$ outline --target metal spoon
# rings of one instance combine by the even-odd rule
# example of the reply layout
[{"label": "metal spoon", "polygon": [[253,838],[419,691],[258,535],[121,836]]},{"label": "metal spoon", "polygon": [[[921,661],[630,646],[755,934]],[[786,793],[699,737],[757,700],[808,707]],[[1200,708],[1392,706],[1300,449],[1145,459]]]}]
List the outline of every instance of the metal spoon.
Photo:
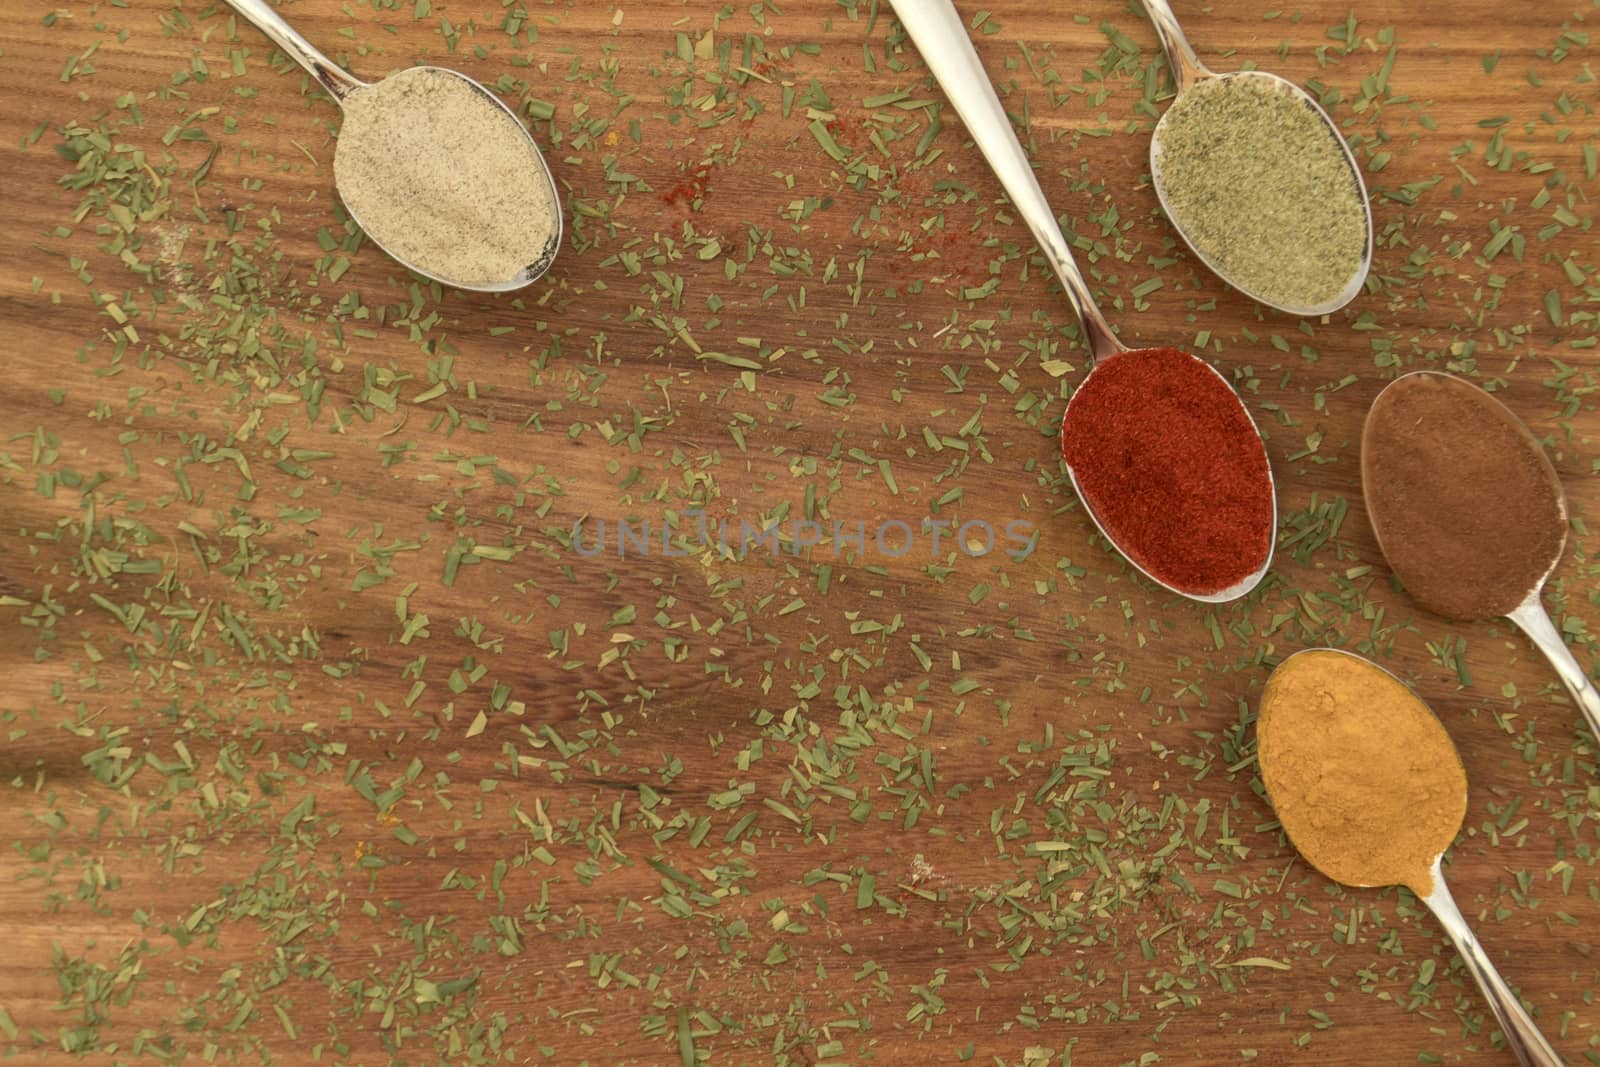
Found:
[{"label": "metal spoon", "polygon": [[[1084,330],[1093,375],[1099,362],[1124,353],[1135,356],[1152,349],[1133,349],[1119,341],[1095,303],[1007,115],[985,71],[952,0],[890,0],[898,18],[1004,188],[1050,264]],[[1258,569],[1237,583],[1218,592],[1201,594],[1175,587],[1128,556],[1130,562],[1150,580],[1175,593],[1203,603],[1221,603],[1243,596],[1257,585],[1271,564],[1272,543]],[[1106,529],[1069,465],[1069,478],[1094,523],[1111,544],[1119,543]],[[1204,361],[1189,355],[1223,382],[1260,437],[1253,419],[1224,376]],[[1276,530],[1276,502],[1268,463],[1268,486],[1273,498],[1272,529]],[[1070,400],[1062,423],[1071,418],[1072,404]]]},{"label": "metal spoon", "polygon": [[[468,283],[442,276],[397,255],[367,228],[352,209],[349,213],[374,242],[395,260],[416,273],[456,288],[484,292],[503,292],[525,287],[543,275],[553,262],[562,237],[562,216],[559,193],[547,164],[536,143],[516,115],[495,94],[467,75],[446,68],[422,67],[461,79],[510,117],[522,133],[548,187],[555,217],[553,236],[541,253],[530,263],[511,277],[502,281]],[[225,0],[241,15],[253,24],[286,54],[302,66],[342,106],[349,95],[371,85],[350,75],[304,38],[264,0]]]},{"label": "metal spoon", "polygon": [[1421,899],[1437,919],[1479,988],[1502,1030],[1510,1050],[1525,1067],[1563,1067],[1563,1062],[1521,1004],[1520,1000],[1496,968],[1450,895],[1442,876],[1442,852],[1432,860],[1431,871],[1434,889]]},{"label": "metal spoon", "polygon": [[[1321,118],[1339,151],[1360,194],[1360,201],[1365,217],[1366,236],[1360,265],[1336,297],[1318,304],[1299,306],[1276,302],[1245,287],[1191,239],[1170,207],[1161,164],[1161,142],[1163,129],[1174,112],[1169,108],[1158,121],[1150,144],[1150,161],[1153,183],[1164,212],[1194,253],[1219,277],[1254,300],[1289,313],[1308,317],[1329,313],[1346,305],[1361,292],[1371,267],[1374,244],[1371,207],[1362,174],[1350,148],[1336,124],[1317,101],[1296,84],[1274,74],[1259,71],[1213,72],[1200,61],[1184,34],[1167,0],[1140,0],[1155,29],[1162,48],[1174,72],[1178,98],[1199,82],[1216,78],[1229,83],[1249,82],[1295,97]],[[1307,212],[1316,212],[1318,204],[1306,204]]]},{"label": "metal spoon", "polygon": [[[1541,445],[1520,419],[1496,398],[1463,379],[1437,372],[1419,371],[1396,378],[1374,400],[1372,409],[1377,410],[1384,394],[1397,387],[1415,386],[1423,378],[1443,388],[1471,390],[1479,402],[1488,404],[1516,434],[1526,452],[1537,459],[1537,468],[1559,506],[1559,536],[1537,581],[1516,606],[1505,615],[1522,630],[1546,656],[1580,710],[1593,736],[1600,740],[1600,694],[1557,630],[1542,602],[1543,587],[1560,562],[1565,546],[1568,527],[1567,501],[1558,475]],[[1364,433],[1362,448],[1365,502],[1381,550],[1384,503],[1371,492],[1373,480],[1368,473],[1371,453],[1370,440]],[[1433,606],[1425,595],[1408,586],[1408,592],[1424,606],[1448,617],[1461,617]]]},{"label": "metal spoon", "polygon": [[[1459,833],[1462,820],[1458,819],[1447,837],[1429,844],[1431,885],[1407,885],[1433,913],[1482,992],[1506,1038],[1507,1045],[1525,1067],[1562,1067],[1562,1062],[1489,958],[1452,898],[1442,875],[1442,855]],[[1270,742],[1272,717],[1272,682],[1302,657],[1344,656],[1408,693],[1422,714],[1433,715],[1430,709],[1397,678],[1365,658],[1334,648],[1311,648],[1290,655],[1276,669],[1261,700],[1257,726],[1259,763],[1265,783],[1276,753]],[[1316,854],[1295,839],[1295,827],[1284,824],[1285,831],[1309,864],[1336,881],[1345,881],[1329,873],[1325,866],[1338,866],[1341,858]],[[1465,794],[1465,774],[1452,744],[1453,774]],[[1434,785],[1441,789],[1453,786],[1442,773]],[[1381,883],[1349,880],[1356,887],[1375,887]],[[1320,715],[1337,714],[1337,707],[1319,709]],[[1462,794],[1461,811],[1465,811],[1465,798]]]}]

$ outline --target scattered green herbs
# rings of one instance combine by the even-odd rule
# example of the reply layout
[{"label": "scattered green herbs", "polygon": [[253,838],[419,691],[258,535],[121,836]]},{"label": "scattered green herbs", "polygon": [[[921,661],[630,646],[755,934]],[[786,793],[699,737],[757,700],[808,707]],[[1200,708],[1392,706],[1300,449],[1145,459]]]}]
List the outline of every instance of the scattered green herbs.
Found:
[{"label": "scattered green herbs", "polygon": [[[1434,365],[1516,393],[1565,472],[1593,467],[1593,87],[1580,20],[1508,6],[1503,59],[1485,76],[1475,30],[1375,27],[1347,8],[1283,12],[1220,39],[1284,38],[1272,61],[1341,113],[1372,178],[1380,232],[1368,296],[1327,322],[1290,322],[1228,299],[1180,248],[1137,169],[1165,84],[1143,19],[968,13],[1040,160],[1092,284],[1131,336],[1188,339],[1229,372],[1274,443],[1284,539],[1272,579],[1243,605],[1180,611],[1088,542],[1052,444],[1083,357],[1047,269],[881,4],[788,11],[764,4],[697,17],[629,6],[596,20],[517,4],[307,5],[373,68],[439,59],[489,83],[533,125],[570,204],[568,242],[552,276],[515,297],[469,298],[404,275],[338,216],[328,172],[334,116],[298,71],[220,9],[131,2],[50,11],[8,57],[67,78],[31,87],[11,181],[30,214],[19,241],[0,468],[7,503],[0,555],[8,927],[39,950],[0,987],[0,1055],[102,1062],[469,1063],[1165,1062],[1191,1040],[1263,1064],[1382,1038],[1385,1056],[1436,1062],[1495,1056],[1492,1021],[1407,894],[1339,890],[1294,859],[1258,793],[1251,708],[1266,670],[1292,648],[1341,641],[1412,675],[1476,762],[1467,829],[1455,852],[1490,946],[1554,960],[1541,979],[1577,1011],[1558,1026],[1574,1063],[1594,1040],[1595,758],[1545,674],[1508,632],[1458,628],[1409,613],[1361,529],[1353,437],[1378,378]],[[1026,559],[969,557],[954,545],[897,559],[830,543],[739,560],[700,547],[696,520],[1029,519],[1038,533]],[[1596,573],[1587,481],[1571,477],[1575,549],[1549,596],[1579,654],[1592,658]],[[570,531],[582,515],[670,523],[678,556],[579,558]]]}]

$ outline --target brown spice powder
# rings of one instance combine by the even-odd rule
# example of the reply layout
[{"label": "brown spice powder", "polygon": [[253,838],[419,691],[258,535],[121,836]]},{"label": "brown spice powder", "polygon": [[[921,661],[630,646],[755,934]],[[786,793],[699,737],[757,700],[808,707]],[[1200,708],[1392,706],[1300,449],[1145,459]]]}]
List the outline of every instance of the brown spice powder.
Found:
[{"label": "brown spice powder", "polygon": [[1423,371],[1397,379],[1379,395],[1366,419],[1361,451],[1364,492],[1369,516],[1385,557],[1409,594],[1427,608],[1445,617],[1467,620],[1509,614],[1560,560],[1567,520],[1559,479],[1535,439],[1501,403],[1469,382],[1444,374]]},{"label": "brown spice powder", "polygon": [[1267,792],[1290,841],[1315,868],[1336,881],[1356,886],[1405,885],[1422,897],[1433,891],[1432,860],[1447,848],[1459,830],[1466,811],[1466,777],[1453,743],[1432,711],[1397,679],[1364,659],[1333,650],[1315,649],[1295,654],[1284,661],[1269,679],[1261,700],[1257,726],[1259,765]]},{"label": "brown spice powder", "polygon": [[369,236],[397,258],[443,280],[473,286],[497,285],[514,280],[524,269],[542,264],[555,254],[560,232],[560,211],[546,167],[520,123],[483,90],[451,71],[422,67],[403,70],[350,94],[344,101],[344,117],[334,155],[335,176],[341,198]]}]

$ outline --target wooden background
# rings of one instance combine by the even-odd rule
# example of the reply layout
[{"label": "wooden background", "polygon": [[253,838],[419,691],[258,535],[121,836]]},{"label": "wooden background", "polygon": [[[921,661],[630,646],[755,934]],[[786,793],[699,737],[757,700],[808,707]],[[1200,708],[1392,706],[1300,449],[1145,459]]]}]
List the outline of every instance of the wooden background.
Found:
[{"label": "wooden background", "polygon": [[[1366,405],[1405,368],[1448,367],[1494,387],[1545,439],[1571,494],[1575,532],[1548,601],[1592,669],[1596,484],[1595,8],[1577,1],[1183,6],[1179,12],[1208,62],[1271,68],[1321,91],[1357,146],[1372,188],[1379,247],[1370,291],[1325,322],[1261,311],[1198,270],[1157,214],[1144,159],[1167,76],[1141,13],[1117,2],[962,4],[1110,317],[1129,340],[1196,346],[1235,379],[1269,436],[1284,522],[1274,575],[1248,600],[1211,611],[1158,593],[1092,537],[1058,463],[1055,426],[1084,364],[1064,298],[886,11],[865,0],[738,4],[295,0],[282,10],[362,77],[428,59],[478,76],[526,114],[564,190],[569,238],[551,274],[516,297],[484,298],[419,286],[343,225],[330,179],[336,110],[254,32],[206,0],[131,0],[0,9],[5,230],[0,542],[0,833],[0,1056],[9,1062],[516,1063],[1493,1064],[1509,1062],[1478,995],[1429,916],[1402,890],[1340,890],[1295,859],[1259,792],[1251,720],[1263,677],[1289,651],[1323,642],[1365,651],[1415,684],[1459,743],[1473,791],[1448,874],[1459,903],[1569,1063],[1599,1062],[1595,744],[1535,651],[1505,624],[1453,627],[1416,609],[1388,578],[1361,510],[1355,442]],[[694,511],[725,521],[866,524],[868,543],[722,555],[696,545]],[[878,523],[932,518],[1036,529],[1031,556],[972,556],[925,533],[899,558],[871,545]],[[679,524],[678,548],[583,556],[569,542],[576,519]]]}]

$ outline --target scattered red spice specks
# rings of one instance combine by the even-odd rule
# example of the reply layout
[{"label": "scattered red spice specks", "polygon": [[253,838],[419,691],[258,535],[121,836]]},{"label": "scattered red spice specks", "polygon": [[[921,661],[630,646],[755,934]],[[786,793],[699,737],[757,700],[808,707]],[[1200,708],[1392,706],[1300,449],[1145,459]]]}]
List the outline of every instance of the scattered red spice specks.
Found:
[{"label": "scattered red spice specks", "polygon": [[[893,179],[898,194],[892,207],[886,210],[878,232],[901,242],[891,266],[891,276],[897,281],[920,279],[966,286],[980,284],[988,278],[992,251],[985,246],[975,202],[940,186],[933,169],[918,168],[896,174]],[[932,219],[936,225],[925,225]]]},{"label": "scattered red spice specks", "polygon": [[1063,423],[1062,448],[1081,495],[1104,530],[1131,561],[1173,588],[1200,595],[1218,593],[1243,581],[1260,569],[1271,553],[1275,509],[1272,482],[1264,445],[1233,389],[1197,357],[1170,347],[1120,353],[1099,364],[1074,394]]},{"label": "scattered red spice specks", "polygon": [[868,122],[864,115],[858,112],[836,111],[833,119],[825,124],[828,131],[840,145],[853,149],[861,148],[861,142],[867,140]]},{"label": "scattered red spice specks", "polygon": [[686,206],[692,205],[694,201],[703,198],[710,188],[710,180],[713,168],[710,162],[701,162],[691,169],[686,176],[661,194],[661,199],[665,204],[672,205],[682,204]]},{"label": "scattered red spice specks", "polygon": [[927,278],[941,277],[948,281],[963,285],[982,283],[989,275],[989,258],[981,241],[973,233],[946,228],[929,233],[919,231],[910,248],[910,254],[904,261],[905,273]]}]

